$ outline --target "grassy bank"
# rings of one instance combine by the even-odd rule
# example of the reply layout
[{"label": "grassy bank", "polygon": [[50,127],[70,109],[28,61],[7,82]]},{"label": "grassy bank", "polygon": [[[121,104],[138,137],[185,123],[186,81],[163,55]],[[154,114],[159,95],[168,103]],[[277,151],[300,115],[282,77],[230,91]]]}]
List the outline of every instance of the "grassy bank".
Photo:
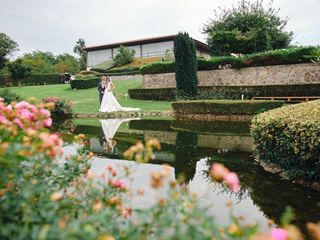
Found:
[{"label": "grassy bank", "polygon": [[[45,98],[53,96],[73,101],[75,105],[74,110],[75,113],[97,113],[99,108],[99,100],[98,93],[96,88],[85,89],[81,90],[71,90],[69,83],[64,85],[50,85],[34,86],[14,87],[6,88],[11,91],[19,95],[24,99],[28,99],[30,97],[34,97],[39,100]],[[126,94],[128,93],[128,89],[137,88],[142,88],[142,80],[113,80],[116,87],[114,91],[115,95],[121,105],[127,107],[136,107],[141,108],[142,111],[151,111],[170,110],[171,108],[170,102],[166,101],[148,101],[142,100],[126,99]],[[6,89],[1,87],[0,91]]]}]

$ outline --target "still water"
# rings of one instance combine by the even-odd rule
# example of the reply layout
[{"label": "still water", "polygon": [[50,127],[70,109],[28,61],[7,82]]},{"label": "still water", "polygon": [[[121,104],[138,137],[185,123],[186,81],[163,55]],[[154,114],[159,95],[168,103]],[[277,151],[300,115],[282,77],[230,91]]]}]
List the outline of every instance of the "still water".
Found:
[{"label": "still water", "polygon": [[[265,171],[254,159],[253,153],[254,145],[249,132],[249,123],[243,122],[204,122],[169,120],[123,119],[108,119],[106,120],[93,120],[83,121],[76,125],[75,134],[84,133],[90,140],[90,150],[97,154],[92,163],[92,173],[98,175],[103,173],[107,165],[122,166],[129,166],[133,168],[133,174],[129,183],[131,189],[145,189],[145,195],[132,199],[132,206],[138,208],[150,206],[161,193],[154,191],[150,186],[150,172],[162,170],[162,164],[171,165],[169,177],[174,180],[183,177],[182,185],[188,185],[192,192],[197,192],[202,203],[216,217],[217,223],[228,224],[230,210],[226,206],[227,200],[233,200],[233,214],[245,216],[246,223],[257,222],[262,229],[267,229],[269,219],[278,224],[286,206],[291,206],[295,213],[296,218],[293,223],[303,228],[306,222],[316,222],[320,220],[320,193],[300,185],[295,184],[276,175]],[[140,164],[130,161],[123,160],[122,153],[138,140],[142,141],[156,138],[161,142],[161,150],[155,153],[156,159],[144,164]],[[241,190],[237,193],[233,193],[220,184],[216,184],[211,181],[207,174],[212,162],[219,162],[238,174],[241,184]],[[72,151],[72,146],[65,147],[66,152]]]}]

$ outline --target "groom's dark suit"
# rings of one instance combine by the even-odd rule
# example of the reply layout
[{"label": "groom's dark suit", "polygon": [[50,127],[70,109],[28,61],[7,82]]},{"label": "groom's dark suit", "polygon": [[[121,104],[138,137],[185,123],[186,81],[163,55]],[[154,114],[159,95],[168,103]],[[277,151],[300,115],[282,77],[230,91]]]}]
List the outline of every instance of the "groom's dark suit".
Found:
[{"label": "groom's dark suit", "polygon": [[102,87],[101,80],[98,85],[98,89],[97,87],[99,94],[100,105],[101,105],[102,99],[104,94],[105,88]]}]

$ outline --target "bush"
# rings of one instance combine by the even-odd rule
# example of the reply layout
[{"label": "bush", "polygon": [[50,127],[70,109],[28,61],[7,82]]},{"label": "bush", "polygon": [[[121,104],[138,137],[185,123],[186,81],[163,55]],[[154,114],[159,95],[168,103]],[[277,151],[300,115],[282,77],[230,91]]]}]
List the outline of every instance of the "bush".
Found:
[{"label": "bush", "polygon": [[129,89],[128,91],[130,98],[134,99],[145,100],[155,100],[164,101],[175,100],[176,98],[176,90],[171,88],[167,88],[169,89]]},{"label": "bush", "polygon": [[64,99],[60,99],[56,97],[48,97],[50,98],[43,99],[41,100],[45,103],[52,103],[54,104],[54,108],[51,111],[51,117],[53,121],[53,122],[57,122],[72,118],[73,110],[73,103]]},{"label": "bush", "polygon": [[24,85],[45,85],[58,84],[60,83],[59,78],[60,75],[58,74],[31,74],[31,75],[27,77],[20,80],[18,80],[12,79],[12,77],[8,75],[0,75],[0,86],[2,87],[8,85],[18,86],[19,84]]},{"label": "bush", "polygon": [[0,98],[3,98],[5,103],[9,104],[14,101],[20,101],[22,100],[20,96],[18,94],[11,92],[7,89],[0,91]]},{"label": "bush", "polygon": [[[212,70],[228,68],[240,68],[247,67],[264,66],[279,65],[290,64],[307,63],[311,63],[315,58],[315,52],[319,51],[319,47],[309,46],[311,47],[299,47],[261,52],[253,54],[240,56],[241,57],[227,56],[213,57],[208,59],[198,58],[197,61],[198,67],[198,71],[207,70]],[[167,63],[168,62],[159,62],[151,64],[139,68],[142,75],[148,74],[171,73],[175,72],[175,63],[171,62]]]},{"label": "bush", "polygon": [[319,180],[320,178],[320,100],[288,106],[263,113],[257,116],[252,120],[251,131],[252,136],[256,145],[256,151],[260,159],[269,163],[275,163],[285,170],[290,178],[299,178]]},{"label": "bush", "polygon": [[141,67],[140,69],[140,73],[144,75],[147,74],[151,74],[166,73],[170,73],[175,72],[175,62],[171,61],[167,61],[169,62],[158,62],[146,65]]},{"label": "bush", "polygon": [[92,68],[90,71],[86,70],[83,70],[79,72],[80,73],[76,75],[95,75],[99,73],[100,72],[94,71]]},{"label": "bush", "polygon": [[[243,94],[245,99],[249,100],[253,97],[274,96],[284,97],[291,96],[320,96],[320,84],[299,84],[297,85],[273,85],[251,86],[220,86],[202,87],[198,87],[198,92],[197,99],[210,99],[214,100],[221,99],[240,100]],[[175,100],[175,88],[162,88],[160,89],[129,89],[129,94],[130,98],[136,99],[147,100]]]},{"label": "bush", "polygon": [[90,88],[97,87],[100,80],[100,77],[92,76],[93,75],[89,75],[85,76],[77,76],[79,77],[75,79],[70,81],[70,85],[72,89],[85,89]]},{"label": "bush", "polygon": [[175,71],[175,75],[177,90],[178,94],[184,98],[194,98],[197,94],[198,83],[197,70],[197,65],[196,50],[195,45],[193,39],[189,37],[188,33],[180,33],[175,37],[174,44],[174,51],[176,67]]},{"label": "bush", "polygon": [[254,115],[271,109],[278,108],[284,105],[284,101],[263,101],[257,100],[253,101],[249,100],[209,100],[205,101],[201,100],[197,100],[193,101],[185,101],[173,102],[172,105],[173,110],[181,114],[205,114],[228,115]]},{"label": "bush", "polygon": [[133,60],[135,53],[135,51],[121,45],[116,55],[113,60],[116,67],[117,66],[121,66],[125,64],[131,63]]}]

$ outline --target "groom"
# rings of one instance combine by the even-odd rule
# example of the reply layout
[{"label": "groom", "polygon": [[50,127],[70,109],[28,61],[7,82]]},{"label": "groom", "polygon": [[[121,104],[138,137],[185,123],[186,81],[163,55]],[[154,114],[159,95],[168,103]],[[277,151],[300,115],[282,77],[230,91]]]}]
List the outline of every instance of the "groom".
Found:
[{"label": "groom", "polygon": [[104,93],[105,89],[102,85],[102,81],[101,83],[102,78],[101,77],[99,84],[98,83],[98,88],[97,89],[99,93],[99,96],[100,106],[101,104]]}]

